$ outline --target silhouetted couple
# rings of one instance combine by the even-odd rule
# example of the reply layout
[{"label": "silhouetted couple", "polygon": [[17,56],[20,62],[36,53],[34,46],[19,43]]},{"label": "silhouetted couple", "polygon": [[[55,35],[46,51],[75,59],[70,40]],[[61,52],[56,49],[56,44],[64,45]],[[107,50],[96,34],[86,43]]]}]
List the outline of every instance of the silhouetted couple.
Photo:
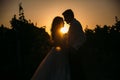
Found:
[{"label": "silhouetted couple", "polygon": [[[59,16],[55,17],[52,23],[51,30],[51,34],[53,45],[53,46],[50,51],[40,64],[34,74],[31,80],[79,80],[81,76],[81,70],[79,66],[80,66],[80,57],[77,55],[82,53],[78,53],[78,49],[82,46],[85,41],[85,36],[81,25],[79,21],[78,21],[74,18],[74,14],[72,10],[70,9],[69,9],[64,12],[63,13],[64,19],[63,21],[63,18]],[[63,34],[61,34],[60,30],[64,25],[64,20],[66,21],[66,23],[70,25],[69,30],[67,36]]]}]

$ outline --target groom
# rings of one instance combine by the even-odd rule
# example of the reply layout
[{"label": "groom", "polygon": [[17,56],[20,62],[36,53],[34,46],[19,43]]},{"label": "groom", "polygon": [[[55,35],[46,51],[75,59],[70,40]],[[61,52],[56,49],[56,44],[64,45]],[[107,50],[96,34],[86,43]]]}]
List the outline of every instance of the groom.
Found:
[{"label": "groom", "polygon": [[[84,77],[83,76],[81,72],[82,72],[81,64],[81,60],[79,56],[79,55],[83,53],[78,53],[78,49],[79,51],[81,47],[82,46],[86,39],[84,32],[81,25],[79,21],[74,18],[74,14],[72,10],[70,9],[68,9],[61,14],[64,16],[64,21],[65,19],[66,23],[70,25],[68,33],[68,44],[69,56],[70,62],[71,72],[71,76],[72,80],[78,80],[82,78],[80,77]],[[82,80],[84,80],[83,78]]]}]

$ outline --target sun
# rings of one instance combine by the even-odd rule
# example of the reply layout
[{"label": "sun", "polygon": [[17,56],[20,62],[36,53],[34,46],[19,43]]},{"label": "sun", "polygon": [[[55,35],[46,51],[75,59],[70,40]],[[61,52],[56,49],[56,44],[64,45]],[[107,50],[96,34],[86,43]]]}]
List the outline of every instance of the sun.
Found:
[{"label": "sun", "polygon": [[68,28],[67,27],[63,27],[63,29],[62,27],[60,31],[64,34],[68,32]]},{"label": "sun", "polygon": [[69,29],[69,25],[66,24],[65,26],[60,29],[60,32],[63,34],[67,33]]}]

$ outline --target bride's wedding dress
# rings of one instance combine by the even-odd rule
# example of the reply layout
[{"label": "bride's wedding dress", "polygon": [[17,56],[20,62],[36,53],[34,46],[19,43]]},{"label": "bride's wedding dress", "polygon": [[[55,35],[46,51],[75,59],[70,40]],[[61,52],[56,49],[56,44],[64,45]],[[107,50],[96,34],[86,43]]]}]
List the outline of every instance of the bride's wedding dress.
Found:
[{"label": "bride's wedding dress", "polygon": [[70,73],[69,68],[68,55],[65,50],[63,50],[59,47],[52,47],[52,49],[50,51],[40,64],[34,74],[32,78],[30,79],[33,80],[70,80]]}]

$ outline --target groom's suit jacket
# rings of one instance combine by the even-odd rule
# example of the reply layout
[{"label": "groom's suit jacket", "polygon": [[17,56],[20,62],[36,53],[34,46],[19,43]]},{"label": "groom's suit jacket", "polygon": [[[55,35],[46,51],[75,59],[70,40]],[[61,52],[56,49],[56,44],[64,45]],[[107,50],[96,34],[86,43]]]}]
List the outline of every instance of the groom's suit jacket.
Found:
[{"label": "groom's suit jacket", "polygon": [[74,18],[70,24],[70,27],[68,33],[68,44],[74,48],[77,49],[85,42],[86,38],[84,32],[80,23],[80,22],[75,19]]}]

